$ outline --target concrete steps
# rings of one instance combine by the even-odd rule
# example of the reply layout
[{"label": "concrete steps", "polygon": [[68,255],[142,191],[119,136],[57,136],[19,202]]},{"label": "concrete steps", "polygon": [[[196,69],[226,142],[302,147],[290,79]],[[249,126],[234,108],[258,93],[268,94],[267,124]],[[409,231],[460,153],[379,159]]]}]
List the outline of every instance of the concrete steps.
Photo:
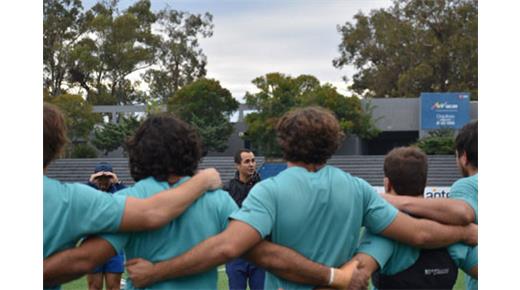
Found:
[{"label": "concrete steps", "polygon": [[[90,175],[92,174],[95,164],[102,161],[111,163],[116,173],[125,184],[133,184],[128,167],[128,158],[99,158],[97,159],[60,159],[55,161],[49,166],[47,176],[66,182],[87,182]],[[380,155],[371,156],[361,155],[335,155],[329,160],[328,164],[342,169],[355,176],[361,177],[369,182],[372,186],[383,186],[383,166],[384,156]],[[429,165],[428,182],[428,186],[449,186],[461,176],[455,162],[455,157],[452,155],[433,155],[428,157]],[[233,157],[229,156],[213,156],[203,158],[198,168],[214,167],[220,172],[222,180],[226,182],[234,176],[235,172]],[[259,169],[266,159],[262,156],[257,156],[257,165]]]}]

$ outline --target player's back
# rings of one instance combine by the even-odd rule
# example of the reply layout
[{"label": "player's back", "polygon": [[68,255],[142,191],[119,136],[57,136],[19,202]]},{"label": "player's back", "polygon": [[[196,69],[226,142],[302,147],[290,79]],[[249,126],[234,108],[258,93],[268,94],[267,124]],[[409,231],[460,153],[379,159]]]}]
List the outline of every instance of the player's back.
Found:
[{"label": "player's back", "polygon": [[[194,202],[183,214],[164,226],[156,230],[145,232],[127,234],[109,235],[104,236],[118,251],[124,249],[127,259],[140,257],[155,262],[169,259],[185,252],[204,240],[226,229],[228,216],[238,208],[227,192],[220,190],[210,192],[207,192]],[[162,282],[150,286],[149,289],[216,289],[217,275],[216,269],[212,269],[203,273]],[[123,190],[116,193],[143,198],[153,195],[169,187],[166,182],[159,182],[152,178],[147,178],[136,183],[133,188]],[[127,289],[134,289],[130,280],[127,285]],[[183,178],[175,186],[189,179]]]},{"label": "player's back", "polygon": [[[263,181],[256,185],[252,190],[239,213],[233,217],[249,223],[258,230],[264,236],[271,234],[273,242],[292,248],[312,260],[331,266],[339,266],[352,257],[355,251],[359,238],[361,225],[365,225],[378,232],[390,224],[398,211],[381,198],[367,182],[332,166],[326,166],[315,172],[310,172],[302,167],[290,167],[274,177]],[[306,288],[301,286],[278,278],[268,272],[266,278],[266,289],[281,287],[285,289]]]}]

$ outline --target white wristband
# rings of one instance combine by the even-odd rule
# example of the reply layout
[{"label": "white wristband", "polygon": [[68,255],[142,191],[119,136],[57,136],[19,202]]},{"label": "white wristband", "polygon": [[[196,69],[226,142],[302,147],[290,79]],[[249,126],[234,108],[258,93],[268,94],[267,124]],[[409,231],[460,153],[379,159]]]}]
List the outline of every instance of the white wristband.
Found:
[{"label": "white wristband", "polygon": [[330,269],[330,273],[328,286],[331,286],[334,281],[334,268],[331,267]]}]

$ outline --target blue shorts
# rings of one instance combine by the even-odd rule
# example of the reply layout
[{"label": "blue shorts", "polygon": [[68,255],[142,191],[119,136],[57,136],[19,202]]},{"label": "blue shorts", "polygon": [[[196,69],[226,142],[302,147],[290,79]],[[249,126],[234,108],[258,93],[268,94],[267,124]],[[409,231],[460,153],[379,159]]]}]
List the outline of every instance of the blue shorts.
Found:
[{"label": "blue shorts", "polygon": [[94,269],[91,273],[123,273],[124,271],[124,254],[120,254],[113,257],[108,261],[104,264]]}]

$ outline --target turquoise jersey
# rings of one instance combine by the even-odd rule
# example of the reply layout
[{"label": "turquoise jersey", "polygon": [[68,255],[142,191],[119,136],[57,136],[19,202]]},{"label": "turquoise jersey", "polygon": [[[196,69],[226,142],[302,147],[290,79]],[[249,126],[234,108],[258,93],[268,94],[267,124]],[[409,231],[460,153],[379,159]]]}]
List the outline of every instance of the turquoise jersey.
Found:
[{"label": "turquoise jersey", "polygon": [[[326,166],[315,172],[310,172],[301,167],[291,167],[272,177],[258,183],[253,187],[240,210],[232,215],[231,218],[245,222],[257,230],[263,238],[270,234],[273,242],[294,249],[309,259],[330,266],[340,266],[352,257],[358,244],[360,229],[363,225],[376,233],[383,230],[392,222],[398,213],[397,209],[388,203],[364,180],[350,175],[342,170],[331,166]],[[293,283],[278,277],[270,273],[266,273],[265,289],[312,289],[312,286]]]},{"label": "turquoise jersey", "polygon": [[[141,258],[154,262],[168,260],[189,250],[204,240],[221,232],[226,228],[229,215],[238,209],[236,204],[226,191],[220,190],[207,192],[198,199],[180,216],[161,228],[152,231],[126,234],[109,234],[100,236],[111,244],[117,252],[124,250],[127,259]],[[203,273],[165,281],[151,285],[146,289],[217,289],[217,269],[214,268]],[[143,198],[152,196],[159,192],[169,188],[168,182],[158,182],[152,176],[138,182],[133,187],[119,191],[113,194]],[[126,289],[135,289],[131,280],[127,280]],[[173,186],[175,187],[189,179],[185,177]]]},{"label": "turquoise jersey", "polygon": [[115,196],[96,190],[91,187],[84,184],[74,183],[63,183],[45,176],[43,176],[43,251],[44,259],[57,252],[74,247],[79,240],[87,235],[96,233],[107,232],[114,232],[118,230],[124,211],[126,197],[122,196]]},{"label": "turquoise jersey", "polygon": [[[473,208],[475,215],[475,223],[479,224],[478,223],[478,172],[477,174],[457,180],[452,186],[450,190],[450,198],[464,201]],[[465,275],[466,289],[469,290],[478,290],[478,281],[474,279],[467,275]]]},{"label": "turquoise jersey", "polygon": [[[373,234],[369,232],[365,232],[359,246],[358,253],[363,253],[372,257],[378,264],[380,269],[380,273],[384,275],[394,275],[407,269],[415,263],[419,257],[420,253],[420,249],[377,235]],[[469,271],[478,264],[477,254],[477,250],[472,247],[459,243],[449,246],[447,249],[450,256],[455,263],[455,265],[465,271]]]}]

